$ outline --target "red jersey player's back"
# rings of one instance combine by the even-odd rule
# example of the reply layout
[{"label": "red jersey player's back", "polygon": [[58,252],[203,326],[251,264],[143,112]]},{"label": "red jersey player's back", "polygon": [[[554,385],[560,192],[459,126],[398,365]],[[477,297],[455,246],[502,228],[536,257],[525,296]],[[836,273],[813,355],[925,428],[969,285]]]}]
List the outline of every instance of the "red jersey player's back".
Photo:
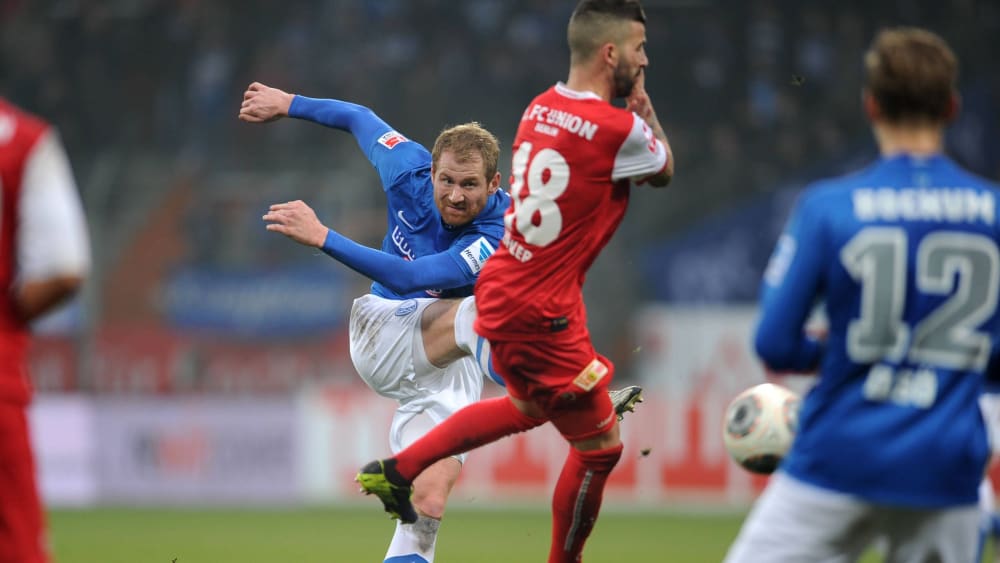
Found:
[{"label": "red jersey player's back", "polygon": [[19,239],[19,213],[22,196],[23,179],[29,155],[48,127],[40,120],[27,114],[0,98],[0,287],[7,289],[0,301],[0,375],[0,400],[14,398],[20,400],[27,400],[27,377],[22,373],[29,335],[26,323],[16,314],[13,294],[10,289],[15,281]]},{"label": "red jersey player's back", "polygon": [[[43,120],[28,114],[0,97],[0,287],[3,291],[0,301],[0,401],[23,403],[28,402],[29,390],[26,369],[26,354],[29,336],[28,322],[76,290],[76,285],[69,289],[68,277],[82,276],[89,264],[89,247],[83,213],[67,157],[55,132]],[[57,277],[66,289],[55,289],[44,285]]]},{"label": "red jersey player's back", "polygon": [[641,118],[629,111],[612,106],[592,92],[577,92],[560,83],[538,96],[524,111],[513,147],[512,175],[510,189],[513,203],[506,213],[503,246],[485,265],[476,287],[478,317],[476,330],[485,337],[507,340],[532,339],[534,335],[568,329],[585,330],[586,319],[581,290],[588,268],[616,230],[627,207],[631,179],[644,177],[661,171],[667,164],[667,150]]}]

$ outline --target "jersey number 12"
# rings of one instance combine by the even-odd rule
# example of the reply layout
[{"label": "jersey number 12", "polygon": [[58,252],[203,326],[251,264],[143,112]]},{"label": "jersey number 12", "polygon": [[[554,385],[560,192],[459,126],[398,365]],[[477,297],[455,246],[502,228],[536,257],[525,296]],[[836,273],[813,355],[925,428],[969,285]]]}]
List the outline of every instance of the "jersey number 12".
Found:
[{"label": "jersey number 12", "polygon": [[915,364],[927,364],[955,370],[984,370],[992,347],[990,335],[976,329],[996,313],[1000,283],[1000,254],[995,243],[985,236],[956,231],[936,232],[926,235],[917,246],[914,284],[919,295],[947,297],[938,306],[911,327],[902,320],[907,299],[907,233],[903,229],[891,227],[869,227],[858,233],[841,251],[840,259],[848,273],[862,284],[860,317],[850,322],[847,337],[847,353],[855,363],[870,363],[886,360],[893,362],[905,360]]}]

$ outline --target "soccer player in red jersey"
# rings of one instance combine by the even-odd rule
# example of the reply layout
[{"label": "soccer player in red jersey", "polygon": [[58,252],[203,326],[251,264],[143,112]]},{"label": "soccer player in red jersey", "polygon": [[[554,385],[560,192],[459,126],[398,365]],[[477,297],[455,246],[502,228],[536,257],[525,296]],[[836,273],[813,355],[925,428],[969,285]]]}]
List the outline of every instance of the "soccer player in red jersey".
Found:
[{"label": "soccer player in red jersey", "polygon": [[[511,194],[513,202],[506,214],[503,245],[486,264],[474,289],[479,314],[475,329],[492,343],[494,366],[507,383],[508,396],[476,403],[459,411],[393,458],[375,461],[363,467],[357,478],[365,492],[376,494],[393,516],[409,513],[411,482],[421,471],[437,460],[552,421],[571,446],[552,499],[553,523],[549,562],[580,561],[585,540],[596,522],[607,477],[620,458],[622,446],[612,405],[605,391],[613,375],[613,364],[594,350],[587,328],[582,286],[588,268],[614,232],[624,215],[632,182],[658,187],[667,185],[673,174],[673,162],[668,143],[645,89],[645,15],[637,0],[582,0],[573,13],[568,28],[571,62],[568,80],[542,93],[525,109],[513,147]],[[628,109],[617,108],[609,102],[615,97],[625,97]]]},{"label": "soccer player in red jersey", "polygon": [[43,512],[36,483],[34,461],[29,438],[27,410],[31,394],[26,367],[30,335],[29,323],[73,295],[81,285],[89,267],[89,244],[82,209],[67,157],[57,136],[48,125],[0,98],[0,288],[0,465],[0,563],[43,563],[48,561]]}]

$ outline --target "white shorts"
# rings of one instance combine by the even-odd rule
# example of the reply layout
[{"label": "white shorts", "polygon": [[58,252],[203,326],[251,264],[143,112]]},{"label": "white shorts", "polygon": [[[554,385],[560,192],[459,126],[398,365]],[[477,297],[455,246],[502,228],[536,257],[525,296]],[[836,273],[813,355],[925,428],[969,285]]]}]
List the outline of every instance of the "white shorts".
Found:
[{"label": "white shorts", "polygon": [[[470,357],[461,358],[442,370],[428,361],[424,350],[420,322],[424,309],[436,300],[431,298],[392,300],[369,294],[354,300],[350,320],[350,352],[352,361],[360,377],[378,394],[398,401],[399,405],[393,418],[389,439],[392,452],[397,453],[415,441],[433,427],[458,410],[480,399],[483,385],[483,375],[474,359]],[[464,463],[464,454],[457,458]]]},{"label": "white shorts", "polygon": [[931,510],[874,505],[854,497],[809,485],[780,472],[775,474],[747,517],[738,536],[727,554],[725,563],[807,563],[811,562],[844,563],[857,561],[877,538],[885,543],[885,561],[892,563],[935,561],[943,563],[970,563],[976,558],[980,515],[977,505]]}]

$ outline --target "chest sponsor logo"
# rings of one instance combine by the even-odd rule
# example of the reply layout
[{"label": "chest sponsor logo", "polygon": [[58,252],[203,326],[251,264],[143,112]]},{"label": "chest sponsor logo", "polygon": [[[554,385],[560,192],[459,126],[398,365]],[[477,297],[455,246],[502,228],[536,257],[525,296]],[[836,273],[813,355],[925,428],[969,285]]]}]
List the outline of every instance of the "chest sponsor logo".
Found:
[{"label": "chest sponsor logo", "polygon": [[400,317],[408,316],[414,312],[417,308],[417,301],[412,299],[411,299],[404,302],[399,306],[395,312],[395,316]]},{"label": "chest sponsor logo", "polygon": [[404,258],[411,261],[415,258],[411,249],[404,235],[398,226],[394,226],[391,235],[392,240],[397,249]]},{"label": "chest sponsor logo", "polygon": [[495,250],[484,237],[481,237],[461,251],[460,255],[469,267],[473,274],[478,274],[481,270],[487,258],[493,254]]},{"label": "chest sponsor logo", "polygon": [[378,143],[391,150],[392,149],[399,144],[408,142],[408,139],[401,134],[394,130],[393,130],[383,134],[383,135],[378,138]]}]

